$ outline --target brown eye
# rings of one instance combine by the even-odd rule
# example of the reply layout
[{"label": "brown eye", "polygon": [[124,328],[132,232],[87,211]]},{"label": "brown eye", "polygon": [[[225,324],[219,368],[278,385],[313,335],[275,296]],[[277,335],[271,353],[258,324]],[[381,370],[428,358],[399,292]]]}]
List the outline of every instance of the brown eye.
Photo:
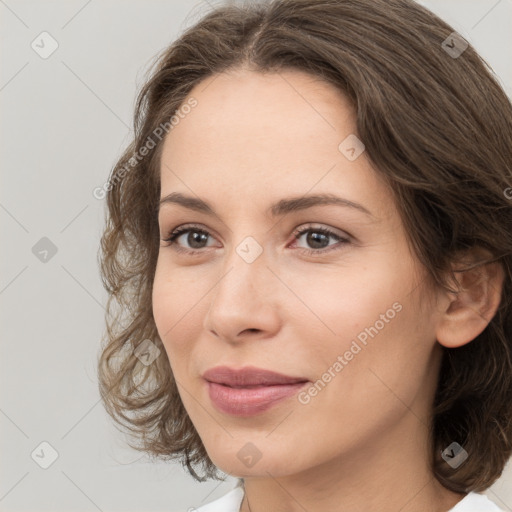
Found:
[{"label": "brown eye", "polygon": [[309,227],[295,232],[294,233],[295,240],[299,240],[303,235],[308,234],[305,238],[306,243],[310,245],[313,249],[303,248],[300,251],[304,251],[308,254],[320,254],[328,252],[339,247],[338,243],[329,245],[329,239],[333,238],[343,245],[350,243],[350,240],[341,236],[326,228],[321,227],[317,228],[313,227]]},{"label": "brown eye", "polygon": [[[211,235],[206,231],[193,226],[183,226],[170,233],[170,235],[161,241],[168,242],[168,246],[172,246],[177,251],[192,254],[206,247],[202,244],[206,243],[208,238]],[[186,234],[188,235],[184,237],[184,242],[190,246],[188,247],[183,247],[177,243],[178,239]]]}]

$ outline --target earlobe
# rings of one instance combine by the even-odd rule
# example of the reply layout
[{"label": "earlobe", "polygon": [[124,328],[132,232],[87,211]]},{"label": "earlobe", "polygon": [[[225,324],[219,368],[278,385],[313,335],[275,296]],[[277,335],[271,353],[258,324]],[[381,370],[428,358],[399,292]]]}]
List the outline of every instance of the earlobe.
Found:
[{"label": "earlobe", "polygon": [[482,333],[497,312],[501,299],[504,277],[503,266],[498,262],[480,265],[470,270],[456,272],[458,287],[461,290],[457,293],[446,293],[448,299],[436,330],[437,340],[442,345],[448,348],[455,348],[469,343]]}]

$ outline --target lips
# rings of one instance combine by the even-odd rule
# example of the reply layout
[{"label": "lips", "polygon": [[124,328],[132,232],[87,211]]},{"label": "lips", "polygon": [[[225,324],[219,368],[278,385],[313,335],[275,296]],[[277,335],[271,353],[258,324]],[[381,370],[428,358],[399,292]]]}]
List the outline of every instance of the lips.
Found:
[{"label": "lips", "polygon": [[309,381],[301,377],[293,377],[254,367],[248,367],[238,370],[223,366],[210,369],[203,374],[208,388],[208,393],[211,401],[220,412],[238,416],[249,416],[263,412],[295,394]]},{"label": "lips", "polygon": [[293,377],[260,368],[248,366],[238,370],[225,366],[219,366],[210,369],[203,373],[203,378],[207,381],[236,388],[247,387],[281,385],[290,384],[294,384],[308,381],[308,379],[301,377]]}]

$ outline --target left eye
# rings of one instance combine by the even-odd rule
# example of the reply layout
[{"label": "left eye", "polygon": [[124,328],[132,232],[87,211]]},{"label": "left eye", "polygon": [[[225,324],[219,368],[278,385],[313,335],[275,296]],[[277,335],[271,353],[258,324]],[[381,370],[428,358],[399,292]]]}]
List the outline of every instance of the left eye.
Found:
[{"label": "left eye", "polygon": [[[310,227],[294,232],[294,236],[296,240],[299,240],[303,235],[308,234],[305,239],[308,244],[312,245],[315,249],[302,249],[311,254],[321,252],[323,253],[333,249],[330,248],[326,250],[324,247],[331,247],[333,244],[325,246],[324,242],[328,242],[329,238],[333,238],[343,245],[349,243],[349,239],[341,236],[326,228],[312,228]],[[323,247],[318,247],[319,244]]]},{"label": "left eye", "polygon": [[[196,247],[207,241],[208,237],[211,236],[208,231],[192,226],[183,226],[171,232],[169,236],[161,241],[168,242],[168,246],[174,246],[175,251],[191,254],[198,254],[203,247]],[[333,250],[330,248],[326,249],[324,242],[328,242],[329,238],[333,238],[343,245],[350,243],[350,240],[341,236],[326,228],[321,227],[317,228],[312,227],[308,227],[293,232],[294,240],[298,240],[304,235],[308,234],[306,240],[308,244],[313,245],[313,249],[304,248],[300,248],[301,251],[310,254],[324,253]],[[178,239],[185,234],[189,234],[185,239],[191,246],[191,248],[182,247],[177,244]],[[327,247],[330,247],[328,243]]]}]

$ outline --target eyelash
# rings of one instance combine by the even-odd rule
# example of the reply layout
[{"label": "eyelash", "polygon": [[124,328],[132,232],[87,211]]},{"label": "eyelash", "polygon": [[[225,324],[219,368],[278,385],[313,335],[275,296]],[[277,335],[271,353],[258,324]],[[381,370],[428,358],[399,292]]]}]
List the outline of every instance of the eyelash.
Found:
[{"label": "eyelash", "polygon": [[[211,236],[209,232],[194,225],[187,225],[176,229],[170,233],[168,237],[162,240],[164,242],[168,242],[168,246],[175,246],[174,249],[178,252],[190,255],[198,255],[204,250],[200,249],[188,249],[180,247],[176,244],[176,239],[182,234],[193,231]],[[320,228],[308,227],[293,232],[294,238],[296,241],[304,234],[310,232],[319,233],[337,239],[339,243],[340,241],[342,246],[350,243],[350,239],[341,237],[329,229],[321,227]],[[313,255],[324,254],[333,250],[340,249],[336,245],[325,249],[310,249],[300,248],[299,251],[308,255]]]}]

